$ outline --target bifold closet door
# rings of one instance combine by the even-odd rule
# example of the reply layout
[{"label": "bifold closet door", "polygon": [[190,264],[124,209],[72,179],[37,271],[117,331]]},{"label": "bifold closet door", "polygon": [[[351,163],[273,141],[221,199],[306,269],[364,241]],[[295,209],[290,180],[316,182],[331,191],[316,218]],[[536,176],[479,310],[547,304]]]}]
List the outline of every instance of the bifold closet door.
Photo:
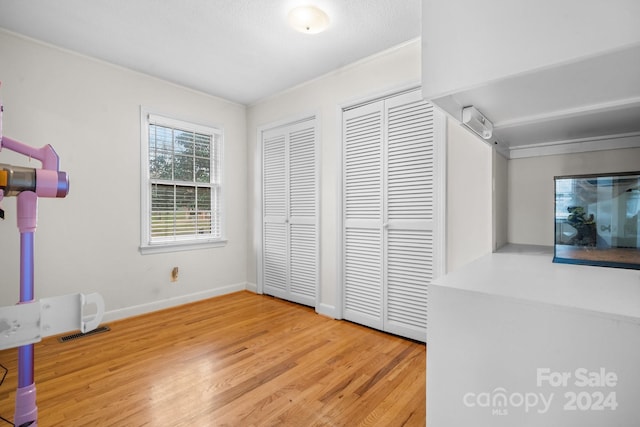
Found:
[{"label": "bifold closet door", "polygon": [[385,100],[386,121],[385,220],[384,224],[386,249],[385,258],[385,330],[393,333],[426,342],[427,300],[427,287],[433,278],[434,220],[434,127],[433,106],[423,100],[420,93],[413,92]]},{"label": "bifold closet door", "polygon": [[383,329],[383,208],[383,147],[384,103],[380,101],[343,112],[343,295],[343,315],[345,319],[378,329]]},{"label": "bifold closet door", "polygon": [[433,107],[422,99],[419,92],[411,92],[348,110],[343,113],[343,207],[343,286],[344,318],[361,324],[426,342],[427,286],[433,277],[433,180],[434,161],[433,140]]},{"label": "bifold closet door", "polygon": [[318,281],[318,249],[316,141],[315,120],[310,120],[273,129],[263,133],[263,263],[263,292],[278,297],[310,306],[315,306]]}]

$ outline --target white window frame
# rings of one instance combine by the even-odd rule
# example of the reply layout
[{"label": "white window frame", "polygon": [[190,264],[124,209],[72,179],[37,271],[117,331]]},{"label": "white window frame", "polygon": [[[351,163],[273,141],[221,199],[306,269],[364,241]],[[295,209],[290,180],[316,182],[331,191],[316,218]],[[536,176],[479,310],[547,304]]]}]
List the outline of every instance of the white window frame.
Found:
[{"label": "white window frame", "polygon": [[[140,250],[142,254],[171,252],[224,246],[226,243],[225,222],[223,170],[224,133],[221,127],[200,124],[178,119],[155,113],[144,107],[141,108],[141,237]],[[152,241],[150,216],[151,210],[151,186],[152,182],[149,170],[149,128],[151,124],[186,130],[209,135],[217,135],[219,139],[219,151],[217,156],[219,176],[217,184],[219,188],[219,204],[220,214],[219,218],[220,238],[214,238],[209,235],[177,237],[170,239]],[[211,171],[215,170],[212,163]],[[174,180],[175,183],[181,183]]]}]

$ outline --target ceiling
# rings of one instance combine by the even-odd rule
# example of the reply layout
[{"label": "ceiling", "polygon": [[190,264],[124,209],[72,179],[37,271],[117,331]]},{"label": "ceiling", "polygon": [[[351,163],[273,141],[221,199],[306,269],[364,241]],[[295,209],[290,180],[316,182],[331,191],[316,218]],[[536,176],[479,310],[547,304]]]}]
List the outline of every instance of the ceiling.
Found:
[{"label": "ceiling", "polygon": [[[518,74],[469,88],[465,88],[432,100],[435,104],[455,117],[461,117],[461,107],[472,105],[482,112],[493,124],[493,136],[489,142],[496,144],[497,149],[512,158],[529,155],[532,147],[538,145],[565,145],[577,142],[586,142],[577,149],[585,151],[587,144],[599,149],[612,147],[623,148],[640,146],[640,51],[640,44],[626,47],[522,74]],[[608,141],[595,145],[590,142],[597,139]],[[547,151],[548,154],[558,154],[558,151]],[[633,137],[633,141],[626,140],[627,137]]]},{"label": "ceiling", "polygon": [[[421,32],[421,0],[89,0],[0,0],[0,27],[19,34],[229,100],[248,105],[348,64],[419,37]],[[287,25],[287,14],[293,7],[312,3],[329,14],[330,26],[325,32],[314,35],[298,33]]]}]

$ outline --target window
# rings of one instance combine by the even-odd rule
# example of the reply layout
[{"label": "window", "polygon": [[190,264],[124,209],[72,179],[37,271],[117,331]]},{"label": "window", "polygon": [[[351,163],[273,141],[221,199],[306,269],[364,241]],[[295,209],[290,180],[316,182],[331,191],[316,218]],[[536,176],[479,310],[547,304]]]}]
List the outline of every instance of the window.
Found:
[{"label": "window", "polygon": [[219,129],[195,124],[151,114],[143,110],[142,117],[142,228],[141,249],[143,253],[147,252],[189,249],[205,246],[213,246],[224,243],[224,233],[222,221],[222,204],[221,165],[223,132]]},{"label": "window", "polygon": [[569,214],[568,208],[576,203],[574,199],[575,191],[575,180],[555,180],[555,192],[556,196],[555,203],[555,217],[557,221],[562,221],[566,220]]}]

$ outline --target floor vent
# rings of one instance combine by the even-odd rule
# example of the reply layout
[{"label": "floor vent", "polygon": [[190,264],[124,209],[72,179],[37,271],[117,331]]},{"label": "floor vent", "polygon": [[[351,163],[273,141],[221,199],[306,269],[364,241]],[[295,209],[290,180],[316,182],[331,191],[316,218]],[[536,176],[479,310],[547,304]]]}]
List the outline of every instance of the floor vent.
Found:
[{"label": "floor vent", "polygon": [[77,333],[65,336],[59,337],[58,340],[60,342],[65,342],[77,339],[88,336],[94,335],[105,332],[109,331],[111,329],[107,326],[101,326],[99,327],[86,333]]}]

